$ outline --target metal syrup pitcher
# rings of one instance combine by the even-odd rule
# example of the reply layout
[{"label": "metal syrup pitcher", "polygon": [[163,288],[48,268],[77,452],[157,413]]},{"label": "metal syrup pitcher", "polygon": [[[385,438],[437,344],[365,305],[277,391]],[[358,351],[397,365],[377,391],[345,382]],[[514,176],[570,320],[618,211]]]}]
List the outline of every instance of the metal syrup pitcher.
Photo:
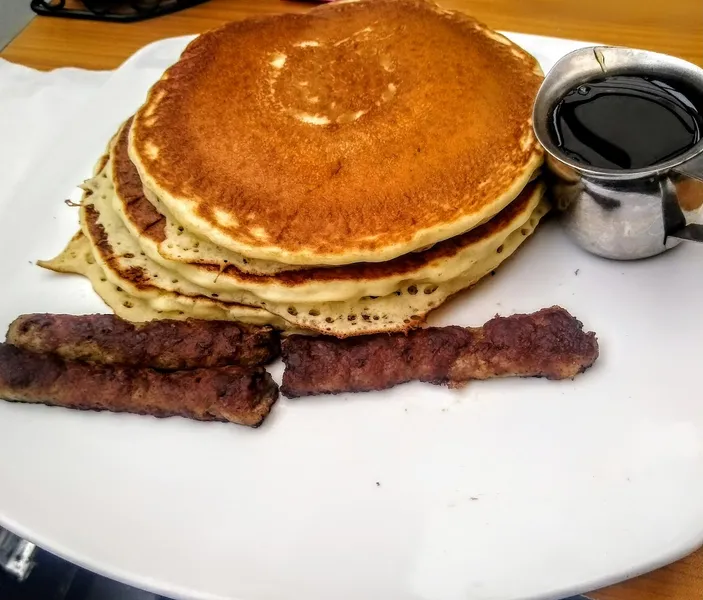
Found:
[{"label": "metal syrup pitcher", "polygon": [[698,90],[703,96],[703,69],[677,58],[657,53],[627,48],[599,46],[581,49],[564,56],[547,75],[536,98],[533,115],[534,128],[538,139],[548,153],[546,159],[554,204],[561,210],[562,223],[569,237],[587,251],[607,258],[624,260],[644,258],[658,254],[679,244],[683,240],[703,241],[703,225],[697,223],[703,214],[703,139],[681,154],[651,167],[631,169],[598,168],[574,160],[559,147],[550,120],[557,104],[566,93],[585,83],[607,76],[633,74],[655,77],[665,77],[684,82],[688,88]]}]

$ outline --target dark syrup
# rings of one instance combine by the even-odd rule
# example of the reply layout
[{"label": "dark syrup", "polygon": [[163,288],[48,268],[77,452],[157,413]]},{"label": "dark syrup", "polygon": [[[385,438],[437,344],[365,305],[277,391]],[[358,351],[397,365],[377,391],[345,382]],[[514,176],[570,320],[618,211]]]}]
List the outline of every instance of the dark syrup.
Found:
[{"label": "dark syrup", "polygon": [[703,100],[700,93],[688,91],[682,83],[639,75],[617,75],[591,81],[572,90],[562,98],[553,111],[551,126],[560,149],[576,162],[600,168],[633,169],[650,167],[673,158],[694,146],[701,138],[703,130]]}]

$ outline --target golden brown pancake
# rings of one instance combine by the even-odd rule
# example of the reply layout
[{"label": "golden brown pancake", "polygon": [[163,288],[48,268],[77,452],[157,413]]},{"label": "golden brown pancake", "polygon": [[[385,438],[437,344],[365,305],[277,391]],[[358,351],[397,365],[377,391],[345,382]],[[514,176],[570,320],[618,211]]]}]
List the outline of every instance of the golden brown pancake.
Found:
[{"label": "golden brown pancake", "polygon": [[104,174],[111,171],[111,161],[107,161],[101,172],[89,183],[80,209],[81,225],[95,262],[99,266],[108,282],[130,295],[144,301],[151,311],[179,312],[200,318],[243,320],[252,318],[256,307],[266,309],[255,314],[258,321],[268,312],[267,320],[278,316],[297,328],[303,328],[342,337],[372,332],[405,330],[421,324],[427,313],[440,305],[453,294],[472,285],[501,264],[526,240],[548,208],[544,201],[536,203],[542,195],[538,192],[525,209],[509,220],[501,221],[500,215],[468,234],[465,251],[478,258],[466,262],[464,270],[454,278],[437,283],[427,279],[402,281],[391,293],[380,296],[361,296],[339,301],[324,301],[274,302],[266,301],[246,290],[213,291],[212,286],[219,279],[215,274],[209,282],[210,288],[201,287],[172,270],[150,259],[114,209],[115,191]]},{"label": "golden brown pancake", "polygon": [[303,265],[386,261],[470,230],[495,215],[519,194],[543,158],[531,129],[531,108],[541,77],[536,60],[519,47],[464,14],[444,10],[423,0],[363,0],[328,5],[302,15],[283,15],[231,23],[198,37],[153,88],[131,127],[130,154],[146,187],[188,231],[247,257]]},{"label": "golden brown pancake", "polygon": [[65,249],[53,259],[36,261],[39,266],[59,273],[76,274],[86,277],[90,282],[95,292],[119,317],[132,322],[140,322],[158,319],[169,319],[184,320],[190,318],[199,318],[213,320],[233,320],[262,325],[268,324],[278,328],[292,331],[285,320],[277,318],[263,310],[214,302],[203,299],[197,304],[193,302],[187,303],[175,294],[161,292],[157,300],[132,296],[121,287],[109,281],[104,270],[96,261],[91,243],[80,230],[70,241]]},{"label": "golden brown pancake", "polygon": [[[50,261],[38,261],[39,266],[60,272],[74,273],[87,276],[97,294],[121,317],[131,321],[142,321],[157,318],[177,318],[200,317],[213,319],[234,320],[257,324],[270,324],[280,328],[287,328],[287,322],[262,308],[235,302],[223,303],[209,297],[198,297],[197,302],[185,301],[172,287],[164,288],[152,273],[145,269],[130,248],[123,246],[131,241],[128,236],[112,240],[100,218],[95,202],[109,203],[108,195],[95,189],[88,188],[84,190],[80,210],[81,232],[75,235],[61,254]],[[96,178],[107,181],[105,174],[109,166],[109,155],[104,155],[98,161],[94,170]],[[144,298],[152,300],[144,302]]]},{"label": "golden brown pancake", "polygon": [[[334,301],[369,295],[378,296],[395,292],[406,281],[429,281],[436,283],[452,279],[465,271],[469,266],[497,248],[512,231],[526,222],[539,202],[543,192],[543,184],[539,181],[530,182],[515,200],[489,221],[466,233],[441,242],[422,252],[412,252],[386,262],[366,262],[334,267],[316,267],[264,275],[246,272],[232,263],[182,262],[170,260],[168,247],[177,242],[167,237],[166,219],[145,196],[140,178],[127,153],[128,121],[118,134],[110,153],[117,211],[130,231],[151,259],[198,285],[219,293],[246,290],[265,300],[276,302],[301,302]],[[212,256],[218,252],[215,247],[209,250]]]}]

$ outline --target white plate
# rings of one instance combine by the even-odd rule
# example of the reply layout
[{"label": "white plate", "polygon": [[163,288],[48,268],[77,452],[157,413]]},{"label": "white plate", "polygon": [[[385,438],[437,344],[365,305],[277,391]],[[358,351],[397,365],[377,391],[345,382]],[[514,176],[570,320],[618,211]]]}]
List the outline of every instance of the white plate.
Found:
[{"label": "white plate", "polygon": [[[628,264],[601,260],[576,249],[553,223],[546,226],[496,276],[437,312],[434,323],[480,324],[492,316],[562,304],[598,334],[603,354],[593,369],[574,381],[512,380],[477,382],[460,391],[413,383],[386,392],[280,401],[262,429],[125,415],[87,413],[40,406],[0,403],[0,522],[74,562],[117,579],[179,598],[234,598],[242,600],[501,600],[557,597],[605,585],[673,561],[703,544],[703,403],[700,389],[703,280],[703,245],[687,244],[659,258]],[[118,70],[57,148],[48,149],[41,171],[10,204],[0,207],[0,328],[23,312],[96,312],[105,310],[84,280],[49,274],[29,262],[56,254],[76,228],[76,213],[62,202],[89,171],[118,124],[138,106],[151,82],[177,57],[187,38],[158,42],[137,53]],[[547,67],[580,43],[514,34]]]}]

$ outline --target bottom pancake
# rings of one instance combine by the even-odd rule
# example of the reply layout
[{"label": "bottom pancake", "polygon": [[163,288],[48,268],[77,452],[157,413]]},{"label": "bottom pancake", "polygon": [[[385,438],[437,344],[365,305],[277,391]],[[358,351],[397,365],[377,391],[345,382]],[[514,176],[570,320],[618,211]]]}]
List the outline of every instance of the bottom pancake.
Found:
[{"label": "bottom pancake", "polygon": [[440,284],[410,284],[398,293],[376,298],[361,298],[351,306],[349,302],[335,302],[314,304],[305,312],[299,312],[289,317],[295,317],[296,325],[259,308],[217,301],[201,296],[191,296],[165,291],[155,287],[145,296],[134,296],[107,278],[106,273],[95,258],[90,242],[82,233],[78,233],[60,255],[51,261],[39,261],[39,265],[59,272],[78,273],[87,277],[100,297],[122,318],[132,321],[143,321],[168,318],[175,319],[196,318],[216,320],[232,320],[258,324],[269,324],[288,331],[302,329],[340,337],[346,337],[374,332],[386,332],[407,330],[423,323],[428,313],[453,295],[475,284],[513,254],[532,233],[549,208],[544,199],[537,207],[523,227],[511,233],[497,250],[471,266],[462,276]]},{"label": "bottom pancake", "polygon": [[159,319],[171,319],[184,320],[190,318],[196,318],[212,320],[230,320],[259,325],[271,325],[279,329],[289,329],[288,323],[263,309],[231,304],[221,306],[216,302],[203,298],[196,304],[180,301],[177,294],[162,293],[160,301],[135,297],[108,280],[103,270],[94,258],[90,243],[82,232],[78,232],[63,251],[56,258],[46,261],[36,261],[39,266],[57,272],[83,275],[89,280],[94,290],[113,312],[119,317],[132,322],[141,322]]},{"label": "bottom pancake", "polygon": [[403,331],[423,324],[428,313],[439,306],[451,296],[473,285],[511,256],[532,233],[550,207],[543,199],[524,224],[507,236],[503,244],[493,252],[472,264],[460,277],[438,284],[423,282],[409,282],[401,289],[390,295],[378,297],[364,297],[354,301],[303,304],[298,303],[287,306],[276,305],[275,310],[284,314],[274,314],[263,301],[260,307],[224,302],[198,295],[187,295],[159,287],[159,277],[140,278],[138,287],[119,271],[109,270],[96,257],[100,250],[83,234],[76,235],[64,252],[52,261],[39,261],[39,265],[56,271],[82,274],[90,280],[96,292],[121,318],[132,321],[142,321],[167,318],[177,319],[194,318],[218,320],[232,320],[258,324],[270,324],[281,329],[301,329],[341,337],[380,332]]},{"label": "bottom pancake", "polygon": [[529,236],[549,206],[536,196],[533,210],[521,212],[519,216],[505,223],[496,234],[501,241],[494,246],[478,236],[473,257],[460,275],[446,281],[406,280],[392,293],[381,296],[364,296],[350,300],[321,302],[273,302],[265,300],[246,290],[213,292],[198,285],[151,259],[117,214],[111,201],[112,189],[86,190],[81,209],[81,227],[92,249],[92,253],[107,280],[130,295],[143,301],[156,313],[181,312],[201,318],[222,319],[237,319],[243,307],[263,309],[288,322],[291,327],[342,337],[378,332],[407,330],[422,323],[426,315],[453,294],[474,284],[503,261]]}]

